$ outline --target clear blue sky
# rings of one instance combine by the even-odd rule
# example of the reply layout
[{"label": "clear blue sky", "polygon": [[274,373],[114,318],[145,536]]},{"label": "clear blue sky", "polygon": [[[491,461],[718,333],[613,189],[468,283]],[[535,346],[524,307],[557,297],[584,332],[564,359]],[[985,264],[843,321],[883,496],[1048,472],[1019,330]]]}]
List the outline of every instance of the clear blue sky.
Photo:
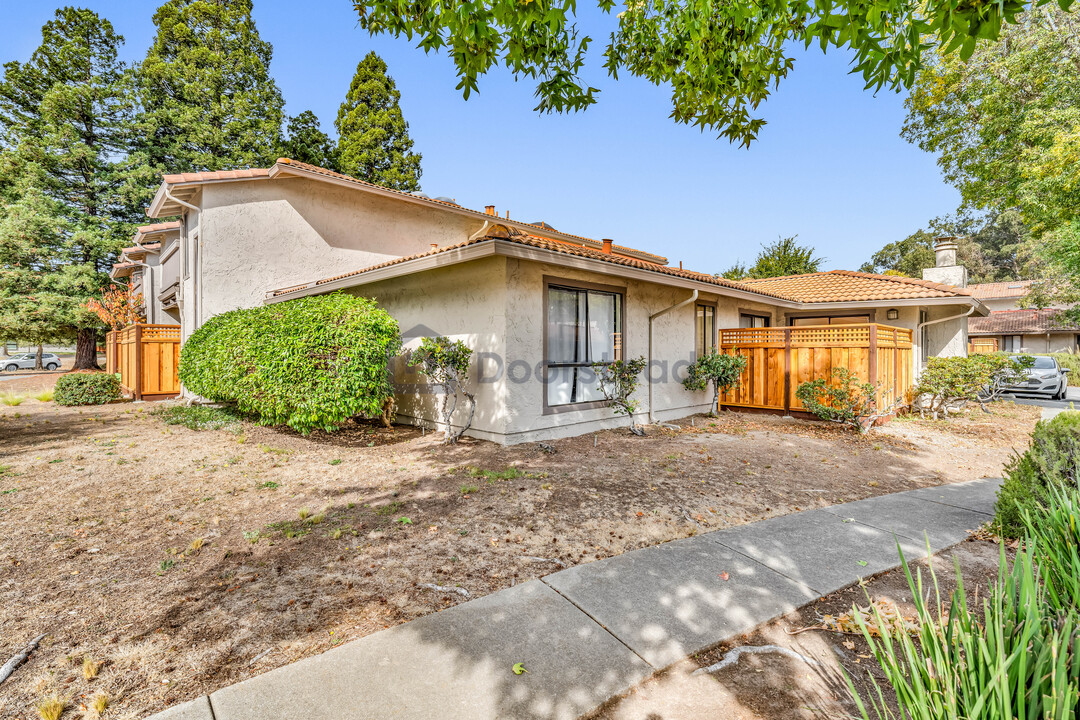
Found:
[{"label": "clear blue sky", "polygon": [[[445,55],[426,55],[405,40],[370,37],[358,27],[351,0],[255,0],[255,19],[262,37],[275,46],[271,70],[285,97],[290,115],[311,108],[332,135],[334,118],[359,60],[372,48],[384,57],[402,95],[403,111],[417,150],[423,154],[423,189],[432,196],[449,196],[474,209],[490,204],[522,221],[544,220],[557,229],[657,252],[698,271],[719,272],[737,260],[752,261],[761,243],[794,233],[828,259],[824,267],[855,269],[885,243],[901,239],[935,217],[955,210],[959,195],[942,182],[933,158],[898,137],[904,116],[900,94],[863,92],[861,79],[848,74],[848,58],[839,52],[824,56],[817,50],[798,55],[795,69],[762,111],[768,123],[749,151],[671,121],[668,91],[626,76],[612,83],[594,57],[587,79],[602,91],[599,104],[580,114],[536,115],[533,85],[498,69],[481,81],[481,93],[465,102],[457,90],[452,64]],[[0,0],[5,29],[0,44],[0,61],[25,60],[40,41],[40,28],[56,7],[45,0]],[[125,59],[141,60],[152,37],[155,0],[85,0],[82,4],[108,18],[126,39]],[[582,26],[592,35],[598,56],[615,18],[600,15],[591,0],[581,0]]]}]

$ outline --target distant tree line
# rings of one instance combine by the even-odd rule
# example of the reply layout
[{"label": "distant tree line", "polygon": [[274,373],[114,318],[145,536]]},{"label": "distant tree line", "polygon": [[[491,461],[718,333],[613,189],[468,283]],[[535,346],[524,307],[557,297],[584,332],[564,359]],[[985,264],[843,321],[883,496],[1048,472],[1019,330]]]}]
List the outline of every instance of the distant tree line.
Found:
[{"label": "distant tree line", "polygon": [[269,70],[274,48],[260,37],[252,18],[252,0],[167,0],[152,16],[157,31],[143,61],[128,65],[118,55],[125,41],[108,20],[87,9],[62,6],[42,29],[42,42],[26,61],[6,61],[0,81],[0,338],[32,343],[76,342],[76,368],[96,368],[96,347],[103,324],[86,302],[109,283],[107,273],[145,215],[144,211],[164,173],[267,167],[282,155],[400,190],[419,190],[421,156],[415,152],[399,104],[400,96],[383,60],[372,52],[362,59],[336,119],[337,141],[322,132],[318,118],[309,110],[287,119],[282,95]]}]

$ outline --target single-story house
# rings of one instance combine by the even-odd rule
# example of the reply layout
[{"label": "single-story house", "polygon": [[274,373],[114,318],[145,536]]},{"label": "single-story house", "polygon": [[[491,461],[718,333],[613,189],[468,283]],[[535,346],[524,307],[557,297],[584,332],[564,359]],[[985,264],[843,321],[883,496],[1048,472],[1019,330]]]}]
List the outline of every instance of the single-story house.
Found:
[{"label": "single-story house", "polygon": [[[650,361],[650,379],[639,391],[640,420],[663,421],[710,410],[711,394],[687,392],[680,383],[685,367],[703,352],[717,346],[720,329],[880,323],[911,330],[913,365],[928,356],[967,353],[967,316],[986,314],[986,308],[964,287],[935,281],[838,271],[741,283],[671,265],[663,256],[559,231],[547,223],[515,221],[488,205],[482,212],[464,208],[453,200],[393,190],[283,158],[270,168],[166,175],[148,211],[151,218],[181,217],[173,254],[163,261],[177,279],[176,306],[184,340],[215,314],[337,290],[372,297],[399,322],[407,348],[436,333],[465,341],[476,353],[472,375],[478,406],[470,434],[505,444],[569,436],[627,422],[613,416],[587,366],[593,361],[644,356]],[[430,423],[435,416],[433,398],[422,391],[422,378],[399,376],[398,417],[405,422]]]},{"label": "single-story house", "polygon": [[972,351],[977,352],[997,351],[1042,353],[1053,352],[1077,352],[1080,347],[1080,329],[1065,320],[1061,314],[1061,308],[1020,308],[1019,300],[1030,291],[1035,281],[1031,280],[1014,281],[977,284],[970,287],[974,297],[980,300],[990,312],[987,317],[973,318],[969,323]]}]

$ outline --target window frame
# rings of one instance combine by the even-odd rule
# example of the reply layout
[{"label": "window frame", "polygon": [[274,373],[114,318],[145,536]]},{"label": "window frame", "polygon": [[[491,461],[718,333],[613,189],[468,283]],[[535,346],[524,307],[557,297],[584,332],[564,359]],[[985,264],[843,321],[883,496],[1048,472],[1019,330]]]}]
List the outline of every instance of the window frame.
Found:
[{"label": "window frame", "polygon": [[837,318],[865,318],[865,320],[855,323],[836,323],[837,325],[860,324],[870,324],[874,323],[875,314],[872,311],[863,313],[835,314],[823,315],[817,314],[789,315],[787,318],[787,326],[796,328],[795,321],[800,320],[820,318],[831,321],[826,324],[832,326],[831,320]]},{"label": "window frame", "polygon": [[704,301],[698,301],[695,305],[693,322],[695,345],[695,357],[698,358],[702,357],[705,349],[699,346],[699,341],[697,325],[697,313],[700,308],[708,308],[712,310],[712,326],[711,330],[712,346],[712,351],[718,351],[719,345],[719,340],[718,305],[716,302]]},{"label": "window frame", "polygon": [[[550,404],[548,398],[548,336],[549,296],[551,288],[580,291],[595,291],[616,295],[620,306],[618,331],[621,339],[620,346],[616,348],[616,360],[626,358],[626,286],[616,286],[545,275],[543,279],[542,337],[540,391],[542,395],[542,415],[548,415],[610,407],[610,400],[600,400],[572,403]],[[559,363],[558,367],[573,366],[563,363]]]},{"label": "window frame", "polygon": [[[763,328],[767,328],[771,327],[772,320],[771,316],[762,312],[758,312],[739,309],[739,325],[741,328],[743,318],[746,317],[763,319],[764,323]],[[753,329],[752,325],[749,329]]]}]

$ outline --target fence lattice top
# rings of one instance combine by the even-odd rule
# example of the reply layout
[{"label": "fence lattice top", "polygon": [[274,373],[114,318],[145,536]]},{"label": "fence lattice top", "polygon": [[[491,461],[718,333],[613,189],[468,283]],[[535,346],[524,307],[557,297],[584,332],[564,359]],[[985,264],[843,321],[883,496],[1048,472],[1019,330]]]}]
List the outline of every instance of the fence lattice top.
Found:
[{"label": "fence lattice top", "polygon": [[879,324],[845,324],[838,325],[804,326],[765,328],[733,328],[720,330],[720,348],[770,348],[785,347],[790,340],[791,347],[870,347],[873,328],[877,347],[911,348],[913,340],[913,330]]}]

